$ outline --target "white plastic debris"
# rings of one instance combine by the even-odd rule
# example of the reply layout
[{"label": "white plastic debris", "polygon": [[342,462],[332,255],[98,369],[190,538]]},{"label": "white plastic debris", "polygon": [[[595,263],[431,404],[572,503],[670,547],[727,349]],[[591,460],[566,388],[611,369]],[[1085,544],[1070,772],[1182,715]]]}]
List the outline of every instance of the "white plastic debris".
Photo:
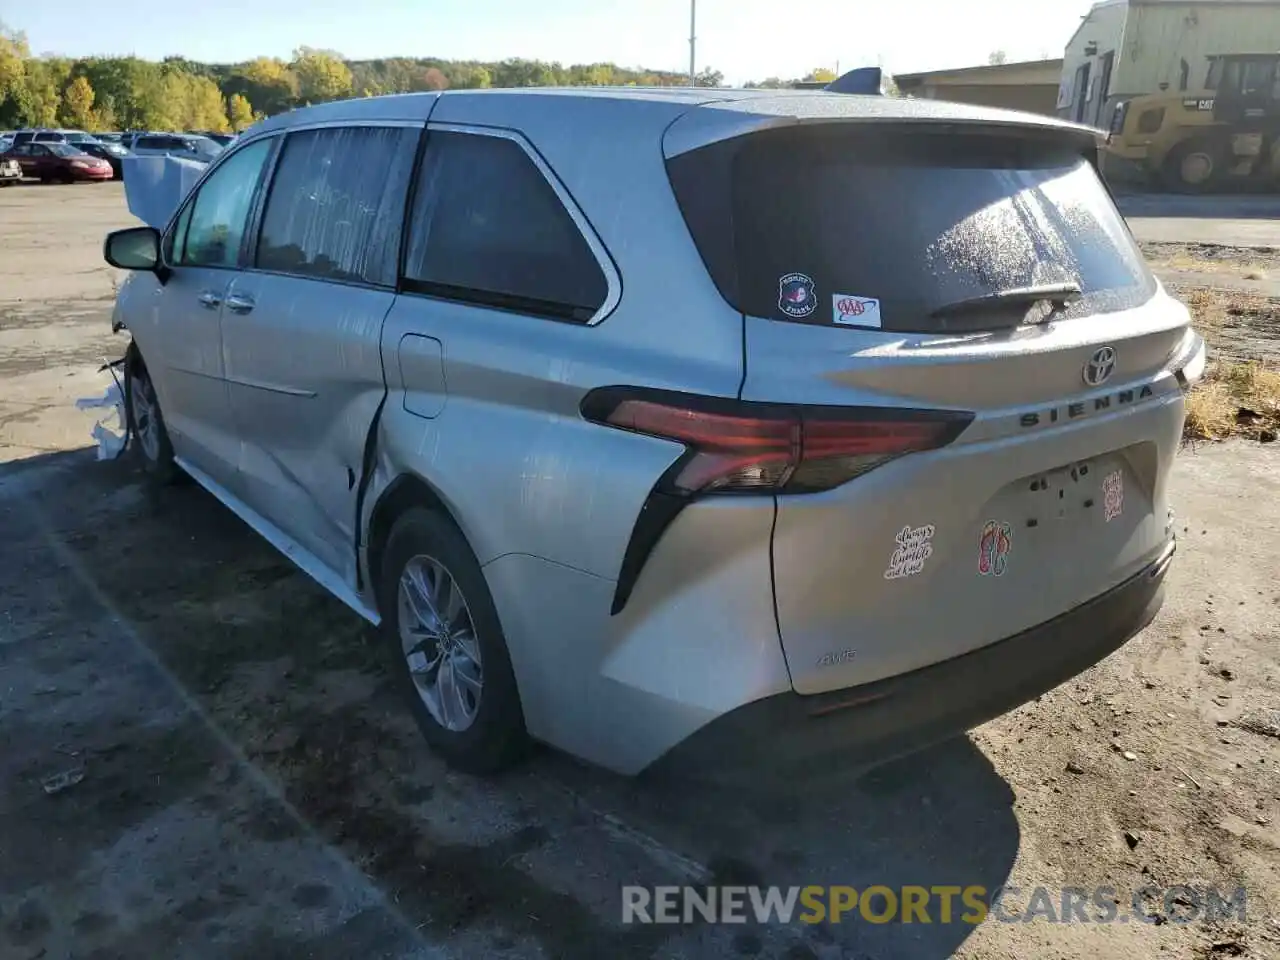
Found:
[{"label": "white plastic debris", "polygon": [[76,404],[77,409],[111,408],[115,413],[116,423],[113,428],[105,422],[110,415],[103,416],[94,426],[91,435],[98,442],[97,460],[112,459],[119,455],[125,444],[127,432],[127,424],[124,400],[119,386],[113,383],[101,397],[77,399]]},{"label": "white plastic debris", "polygon": [[84,780],[85,772],[84,767],[78,767],[49,776],[42,780],[42,788],[47,795],[53,795],[78,784]]}]

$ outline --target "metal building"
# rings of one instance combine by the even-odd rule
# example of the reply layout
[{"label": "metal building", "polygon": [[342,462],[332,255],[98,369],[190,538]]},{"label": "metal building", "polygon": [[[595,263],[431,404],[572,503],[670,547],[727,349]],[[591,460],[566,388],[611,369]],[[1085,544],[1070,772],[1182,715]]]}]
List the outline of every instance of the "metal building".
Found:
[{"label": "metal building", "polygon": [[1057,115],[1106,129],[1116,101],[1167,90],[1196,90],[1205,88],[1209,55],[1248,53],[1274,53],[1280,51],[1280,0],[1102,0],[1089,11],[1066,47],[1056,105]]},{"label": "metal building", "polygon": [[913,97],[936,99],[1054,115],[1058,87],[1063,61],[1059,59],[999,64],[910,74],[896,74],[894,79],[901,94]]}]

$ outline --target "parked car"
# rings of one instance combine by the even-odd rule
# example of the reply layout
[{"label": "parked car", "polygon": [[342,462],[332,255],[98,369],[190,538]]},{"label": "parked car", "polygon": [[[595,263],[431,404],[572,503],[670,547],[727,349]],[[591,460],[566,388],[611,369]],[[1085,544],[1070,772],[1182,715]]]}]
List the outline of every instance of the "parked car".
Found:
[{"label": "parked car", "polygon": [[93,135],[81,130],[65,129],[45,129],[29,129],[16,132],[13,139],[13,145],[19,145],[30,142],[45,143],[63,143],[75,145],[100,142]]},{"label": "parked car", "polygon": [[210,131],[195,131],[187,134],[193,136],[200,136],[208,139],[214,142],[224,148],[236,139],[236,134],[227,134]]},{"label": "parked car", "polygon": [[425,738],[456,767],[487,772],[513,762],[530,736],[627,775],[653,767],[751,779],[763,766],[804,777],[821,764],[883,759],[967,729],[1054,687],[1119,647],[1156,615],[1174,547],[1167,486],[1184,419],[1184,391],[1202,375],[1205,349],[1184,308],[1157,283],[1098,176],[1095,132],[1056,120],[928,100],[721,90],[455,93],[333,102],[265,120],[218,157],[167,222],[110,234],[105,259],[130,271],[113,318],[130,331],[125,392],[140,463],[160,483],[188,473],[338,598],[376,625]]},{"label": "parked car", "polygon": [[90,155],[78,148],[64,143],[43,143],[27,142],[10,148],[0,159],[12,159],[17,161],[22,170],[23,176],[38,178],[43,182],[58,181],[68,183],[79,180],[92,181],[110,180],[113,176],[112,166],[106,161]]},{"label": "parked car", "polygon": [[129,151],[118,144],[106,142],[83,142],[73,145],[91,156],[107,161],[111,168],[113,175],[116,179],[123,179],[122,163],[123,158],[129,155]]},{"label": "parked car", "polygon": [[20,164],[16,159],[3,157],[4,150],[0,147],[0,186],[9,186],[21,181],[23,174]]},{"label": "parked car", "polygon": [[222,148],[207,138],[178,134],[156,133],[137,134],[128,147],[131,152],[139,156],[172,156],[208,162],[218,155]]},{"label": "parked car", "polygon": [[124,134],[119,132],[100,132],[95,135],[97,139],[104,143],[112,143],[120,145]]}]

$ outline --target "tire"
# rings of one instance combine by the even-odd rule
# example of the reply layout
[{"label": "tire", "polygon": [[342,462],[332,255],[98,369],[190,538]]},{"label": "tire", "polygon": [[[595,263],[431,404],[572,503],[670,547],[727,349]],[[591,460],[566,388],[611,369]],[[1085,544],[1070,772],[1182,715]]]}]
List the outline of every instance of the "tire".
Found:
[{"label": "tire", "polygon": [[185,475],[175,461],[173,449],[154,388],[140,356],[131,348],[128,361],[125,365],[124,394],[131,448],[145,473],[158,485],[167,486],[179,481]]},{"label": "tire", "polygon": [[[1226,153],[1223,145],[1207,138],[1197,138],[1184,141],[1174,146],[1164,160],[1161,171],[1162,180],[1166,188],[1172,191],[1185,194],[1198,194],[1210,192],[1219,187],[1223,180],[1226,163]],[[1206,171],[1201,176],[1191,176],[1197,169]]]},{"label": "tire", "polygon": [[[468,773],[486,775],[508,769],[526,754],[528,743],[519,696],[501,625],[481,567],[458,527],[444,514],[423,508],[410,508],[395,522],[379,563],[378,599],[382,616],[380,635],[397,685],[401,687],[426,741],[451,767]],[[436,605],[452,605],[454,612],[442,642],[440,630],[427,627],[429,617],[414,614],[430,613],[432,606],[421,601],[434,588]],[[447,604],[449,582],[460,590],[461,603]],[[409,582],[419,585],[411,599]],[[409,651],[416,639],[422,649]]]}]

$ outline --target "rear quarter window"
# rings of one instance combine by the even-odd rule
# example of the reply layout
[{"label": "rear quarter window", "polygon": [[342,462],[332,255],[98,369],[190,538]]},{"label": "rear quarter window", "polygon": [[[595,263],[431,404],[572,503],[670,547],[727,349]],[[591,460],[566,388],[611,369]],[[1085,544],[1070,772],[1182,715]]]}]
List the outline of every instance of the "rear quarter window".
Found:
[{"label": "rear quarter window", "polygon": [[588,322],[606,302],[609,283],[592,249],[550,182],[521,145],[509,137],[445,131],[430,131],[411,218],[405,277],[413,291],[567,321]]},{"label": "rear quarter window", "polygon": [[[1070,142],[1032,133],[896,131],[854,125],[768,132],[714,144],[669,161],[673,187],[706,265],[725,299],[748,315],[810,323],[876,327],[904,331],[937,331],[946,325],[933,314],[948,305],[1022,288],[1060,284],[1077,284],[1083,294],[1061,316],[1114,311],[1141,304],[1155,292],[1154,281],[1088,156]],[[875,304],[874,310],[842,312],[840,304]]]}]

